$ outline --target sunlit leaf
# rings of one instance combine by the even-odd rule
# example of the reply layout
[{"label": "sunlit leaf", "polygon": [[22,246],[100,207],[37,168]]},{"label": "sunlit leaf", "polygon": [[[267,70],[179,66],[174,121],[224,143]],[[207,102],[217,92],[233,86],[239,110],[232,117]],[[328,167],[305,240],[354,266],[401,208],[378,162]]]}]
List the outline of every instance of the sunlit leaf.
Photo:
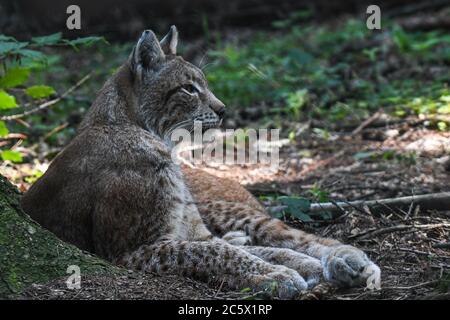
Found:
[{"label": "sunlit leaf", "polygon": [[0,88],[12,88],[20,85],[24,83],[28,80],[30,74],[29,69],[25,68],[14,67],[16,68],[11,68],[7,70],[6,74],[2,77],[0,79]]},{"label": "sunlit leaf", "polygon": [[14,37],[8,36],[1,34],[0,35],[0,41],[4,42],[8,42],[12,41],[13,42],[17,42],[17,41]]},{"label": "sunlit leaf", "polygon": [[447,123],[442,121],[439,121],[437,124],[438,129],[441,131],[446,131],[448,128]]},{"label": "sunlit leaf", "polygon": [[437,113],[444,114],[450,114],[450,103],[446,103],[448,104],[442,106],[437,109]]},{"label": "sunlit leaf", "polygon": [[25,93],[30,96],[34,99],[39,99],[46,98],[56,93],[54,89],[52,87],[43,85],[36,85],[30,87],[25,90]]},{"label": "sunlit leaf", "polygon": [[22,156],[19,152],[11,150],[5,150],[1,152],[1,156],[4,161],[8,161],[7,160],[17,163],[24,161],[23,160]]},{"label": "sunlit leaf", "polygon": [[9,131],[4,121],[0,121],[0,137],[4,137],[8,135]]},{"label": "sunlit leaf", "polygon": [[81,46],[79,45],[85,46],[89,46],[98,42],[102,42],[107,43],[107,42],[104,37],[94,36],[90,36],[88,37],[78,38],[74,40],[66,40],[64,41],[65,43],[74,47]]},{"label": "sunlit leaf", "polygon": [[57,43],[61,40],[62,36],[62,34],[63,33],[59,32],[47,36],[35,37],[32,38],[31,41],[36,44],[44,46],[45,45],[53,45]]},{"label": "sunlit leaf", "polygon": [[17,105],[15,97],[9,94],[2,90],[0,90],[0,110],[9,109],[17,107]]},{"label": "sunlit leaf", "polygon": [[444,95],[440,97],[439,100],[441,100],[441,101],[450,103],[450,95]]},{"label": "sunlit leaf", "polygon": [[31,58],[29,59],[36,60],[45,61],[46,59],[46,55],[41,52],[34,50],[27,49],[23,49],[19,51],[19,52],[22,57]]}]

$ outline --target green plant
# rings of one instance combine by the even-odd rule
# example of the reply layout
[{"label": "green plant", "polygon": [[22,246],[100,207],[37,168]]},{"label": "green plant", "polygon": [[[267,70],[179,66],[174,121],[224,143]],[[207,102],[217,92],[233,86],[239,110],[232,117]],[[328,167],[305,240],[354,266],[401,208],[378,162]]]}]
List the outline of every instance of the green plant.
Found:
[{"label": "green plant", "polygon": [[309,193],[319,202],[325,202],[329,201],[329,193],[326,191],[320,188],[321,187],[317,184],[314,184],[312,188],[308,190],[308,194]]},{"label": "green plant", "polygon": [[[429,63],[447,68],[450,57],[450,36],[440,31],[414,32],[405,31],[389,21],[383,22],[385,29],[383,36],[387,40],[380,43],[377,33],[369,32],[363,22],[351,19],[333,28],[321,25],[299,25],[294,14],[286,20],[274,22],[278,33],[256,32],[244,43],[236,41],[218,45],[210,54],[213,61],[206,70],[212,89],[230,108],[243,108],[264,103],[268,121],[276,124],[315,118],[324,119],[331,123],[357,122],[381,107],[386,111],[401,117],[413,114],[431,115],[448,113],[450,109],[447,99],[450,74],[443,73],[436,77],[425,77],[420,73],[414,73],[410,76],[391,79],[387,82],[382,73],[386,58],[393,56],[398,60],[398,69],[403,72],[411,70],[411,65],[424,70]],[[443,123],[438,125],[439,130],[447,130]],[[286,137],[293,127],[289,127],[285,133]]]},{"label": "green plant", "polygon": [[[34,77],[38,72],[47,68],[54,58],[45,53],[45,48],[52,47],[69,46],[76,50],[81,46],[89,46],[98,42],[106,42],[102,37],[86,37],[73,40],[62,39],[62,33],[56,33],[51,35],[31,38],[29,41],[18,41],[13,37],[4,35],[0,35],[0,62],[3,68],[0,72],[0,111],[2,115],[0,122],[0,137],[6,137],[9,133],[9,129],[5,121],[9,119],[8,116],[21,107],[25,107],[52,97],[58,92],[51,86],[40,83],[30,84],[31,79],[35,80],[39,77]],[[7,149],[1,151],[1,156],[3,160],[8,160],[14,162],[22,162],[22,155],[16,151]]]}]

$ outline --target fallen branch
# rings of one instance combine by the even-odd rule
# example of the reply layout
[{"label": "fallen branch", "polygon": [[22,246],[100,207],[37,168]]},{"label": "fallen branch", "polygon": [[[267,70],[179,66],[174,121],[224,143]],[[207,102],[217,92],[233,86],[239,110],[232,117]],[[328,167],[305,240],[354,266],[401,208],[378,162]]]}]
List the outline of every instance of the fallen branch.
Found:
[{"label": "fallen branch", "polygon": [[410,206],[411,204],[420,205],[421,208],[427,210],[450,210],[450,192],[445,192],[441,193],[436,193],[430,194],[409,196],[397,198],[392,198],[386,199],[365,201],[363,200],[347,202],[337,202],[317,203],[311,204],[310,212],[328,211],[332,212],[336,212],[357,207],[363,209],[364,205],[371,209],[375,209],[386,206],[393,207],[399,207]]},{"label": "fallen branch", "polygon": [[[346,202],[342,201],[336,202],[335,201],[322,203],[312,203],[309,210],[310,213],[320,212],[323,211],[341,213],[351,209],[356,209],[362,211],[367,207],[374,211],[382,208],[409,207],[412,205],[420,206],[423,210],[450,210],[450,192],[445,192],[441,193],[437,193],[402,197],[367,201],[362,200]],[[280,205],[267,208],[270,213],[276,213],[285,210],[288,206]]]},{"label": "fallen branch", "polygon": [[0,120],[7,121],[15,120],[37,112],[47,108],[57,103],[63,99],[79,87],[91,77],[91,73],[89,73],[80,80],[61,95],[58,97],[54,99],[47,101],[36,107],[32,109],[19,114],[4,116],[0,117]]},{"label": "fallen branch", "polygon": [[357,234],[352,235],[348,237],[350,239],[355,238],[359,238],[359,240],[363,240],[384,234],[396,232],[403,231],[411,229],[430,229],[446,227],[450,227],[450,223],[441,223],[439,224],[432,224],[400,225],[389,227],[378,229],[377,228],[368,230]]}]

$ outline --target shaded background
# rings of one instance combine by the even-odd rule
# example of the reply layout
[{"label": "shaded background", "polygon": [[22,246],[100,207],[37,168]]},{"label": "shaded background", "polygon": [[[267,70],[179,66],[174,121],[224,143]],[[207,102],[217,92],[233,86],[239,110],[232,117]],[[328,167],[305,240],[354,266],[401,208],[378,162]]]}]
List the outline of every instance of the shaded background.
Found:
[{"label": "shaded background", "polygon": [[[302,0],[293,1],[285,0],[235,0],[219,1],[197,0],[168,0],[164,1],[148,0],[125,1],[121,0],[102,1],[82,0],[63,0],[59,1],[45,0],[36,1],[24,0],[1,0],[0,5],[0,32],[15,36],[21,40],[32,35],[48,34],[65,30],[65,36],[90,35],[94,33],[103,35],[109,40],[119,40],[124,41],[136,36],[142,29],[151,28],[158,32],[165,32],[169,24],[176,24],[183,33],[183,37],[194,37],[206,32],[219,29],[244,27],[261,28],[270,28],[272,21],[285,17],[294,11],[306,9],[312,11],[309,20],[319,21],[329,19],[344,14],[349,14],[365,16],[365,8],[375,2],[367,0],[360,1],[356,0],[329,1],[325,0],[312,1]],[[413,12],[424,12],[436,10],[448,4],[449,0],[420,1],[398,0],[379,0],[374,3],[383,8],[382,17],[397,17]],[[66,8],[72,4],[80,5],[82,16],[82,29],[78,31],[68,31],[65,26],[67,17]]]}]

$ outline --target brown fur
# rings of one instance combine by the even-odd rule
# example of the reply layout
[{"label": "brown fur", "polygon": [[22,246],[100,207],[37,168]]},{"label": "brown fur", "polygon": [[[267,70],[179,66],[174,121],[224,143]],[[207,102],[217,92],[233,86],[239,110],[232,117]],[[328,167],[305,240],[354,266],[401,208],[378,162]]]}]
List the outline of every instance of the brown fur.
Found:
[{"label": "brown fur", "polygon": [[173,26],[168,35],[159,43],[152,31],[145,31],[125,64],[106,82],[83,121],[75,138],[54,160],[47,171],[23,197],[22,204],[25,211],[37,221],[63,239],[112,261],[137,269],[176,273],[208,279],[225,279],[231,287],[251,287],[257,290],[272,288],[273,281],[277,283],[274,293],[283,298],[291,298],[316,282],[322,273],[327,280],[343,285],[353,285],[363,282],[369,276],[364,272],[365,267],[374,265],[362,251],[330,239],[325,239],[288,227],[280,221],[270,217],[253,197],[232,181],[215,182],[201,172],[186,173],[187,185],[180,169],[171,158],[172,145],[168,139],[172,131],[178,128],[192,129],[194,121],[200,121],[206,127],[218,126],[225,106],[209,91],[203,72],[176,55],[177,31]]}]

